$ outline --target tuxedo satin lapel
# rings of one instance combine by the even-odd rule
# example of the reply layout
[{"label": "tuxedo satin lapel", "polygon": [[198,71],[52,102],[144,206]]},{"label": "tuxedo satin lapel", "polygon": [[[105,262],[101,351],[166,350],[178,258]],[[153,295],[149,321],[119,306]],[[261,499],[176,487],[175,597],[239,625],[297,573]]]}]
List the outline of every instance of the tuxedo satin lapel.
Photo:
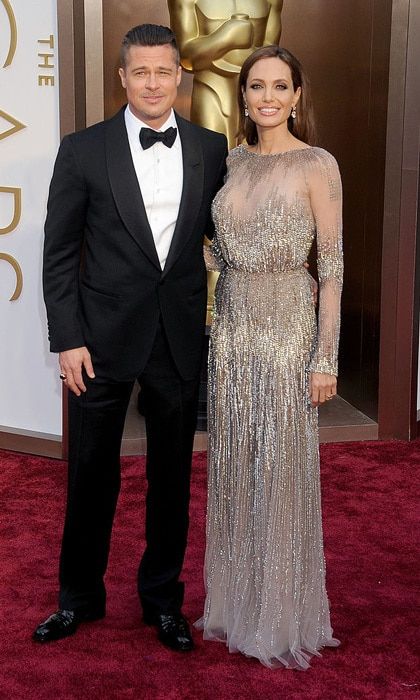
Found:
[{"label": "tuxedo satin lapel", "polygon": [[116,116],[107,122],[106,133],[106,153],[109,179],[115,202],[121,218],[129,232],[149,259],[159,270],[161,269],[151,229],[149,224],[136,174],[133,163],[125,124],[123,108]]},{"label": "tuxedo satin lapel", "polygon": [[177,124],[181,141],[183,160],[183,186],[178,217],[167,259],[164,267],[163,276],[165,276],[173,265],[192,233],[202,202],[204,170],[203,156],[201,144],[189,122],[176,115]]}]

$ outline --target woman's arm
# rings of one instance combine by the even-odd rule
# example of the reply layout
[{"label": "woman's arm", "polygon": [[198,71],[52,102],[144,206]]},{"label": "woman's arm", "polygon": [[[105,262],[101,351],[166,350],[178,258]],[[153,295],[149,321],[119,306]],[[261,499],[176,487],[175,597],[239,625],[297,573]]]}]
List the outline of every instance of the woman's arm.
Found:
[{"label": "woman's arm", "polygon": [[317,247],[317,262],[319,281],[319,310],[317,339],[314,354],[309,367],[311,374],[311,397],[313,405],[321,403],[336,393],[336,385],[340,321],[340,306],[343,271],[342,238],[342,191],[340,175],[336,161],[329,153],[321,151],[317,160],[310,168],[308,179],[311,205],[316,225]]}]

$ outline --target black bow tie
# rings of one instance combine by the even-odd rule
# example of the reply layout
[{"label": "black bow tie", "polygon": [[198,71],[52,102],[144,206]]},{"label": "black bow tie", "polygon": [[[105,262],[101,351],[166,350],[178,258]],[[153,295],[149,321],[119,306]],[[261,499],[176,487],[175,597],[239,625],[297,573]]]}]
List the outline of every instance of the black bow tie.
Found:
[{"label": "black bow tie", "polygon": [[162,132],[160,131],[156,131],[150,128],[146,128],[142,127],[139,136],[141,145],[144,150],[148,149],[156,143],[160,141],[169,148],[171,148],[175,141],[177,133],[177,129],[173,127],[169,127],[166,131]]}]

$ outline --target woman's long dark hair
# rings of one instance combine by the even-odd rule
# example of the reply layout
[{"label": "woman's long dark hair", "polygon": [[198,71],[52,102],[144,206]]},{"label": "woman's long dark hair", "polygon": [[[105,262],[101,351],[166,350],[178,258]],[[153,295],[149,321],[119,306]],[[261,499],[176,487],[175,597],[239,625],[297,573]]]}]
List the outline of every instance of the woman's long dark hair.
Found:
[{"label": "woman's long dark hair", "polygon": [[239,76],[237,96],[239,115],[238,144],[245,140],[250,145],[254,145],[259,141],[255,123],[248,117],[244,116],[244,103],[243,90],[245,91],[249,73],[253,65],[260,60],[273,57],[278,58],[290,67],[294,91],[299,87],[301,88],[301,95],[296,107],[296,118],[288,117],[288,129],[295,137],[310,145],[315,145],[316,133],[308,79],[304,72],[300,63],[288,50],[276,45],[270,45],[259,48],[255,51],[244,61]]}]

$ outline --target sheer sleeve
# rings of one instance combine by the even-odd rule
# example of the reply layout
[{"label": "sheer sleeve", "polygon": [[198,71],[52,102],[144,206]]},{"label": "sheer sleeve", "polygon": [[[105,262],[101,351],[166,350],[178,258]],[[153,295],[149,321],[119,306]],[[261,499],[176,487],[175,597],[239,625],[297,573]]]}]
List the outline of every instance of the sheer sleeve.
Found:
[{"label": "sheer sleeve", "polygon": [[209,271],[222,271],[226,264],[221,251],[217,238],[217,232],[214,236],[210,246],[206,245],[203,246],[203,251],[206,268]]},{"label": "sheer sleeve", "polygon": [[321,151],[319,159],[309,174],[309,188],[311,205],[316,225],[317,247],[317,264],[319,280],[319,310],[317,339],[309,371],[337,375],[338,370],[337,366],[340,325],[340,306],[343,271],[342,238],[342,191],[340,174],[335,159],[325,151]]}]

